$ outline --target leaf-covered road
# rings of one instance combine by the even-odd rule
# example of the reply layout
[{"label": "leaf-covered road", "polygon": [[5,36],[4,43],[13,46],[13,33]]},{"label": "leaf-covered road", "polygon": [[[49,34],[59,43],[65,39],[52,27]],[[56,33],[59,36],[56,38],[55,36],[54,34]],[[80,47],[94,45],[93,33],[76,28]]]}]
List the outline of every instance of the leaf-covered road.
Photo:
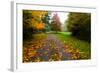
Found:
[{"label": "leaf-covered road", "polygon": [[42,38],[42,36],[40,36],[40,40],[37,36],[37,39],[33,40],[29,42],[28,42],[26,46],[24,46],[23,51],[24,52],[23,55],[23,62],[34,62],[49,61],[56,61],[67,60],[80,59],[80,55],[79,51],[69,46],[63,42],[54,34],[48,34],[46,38]]},{"label": "leaf-covered road", "polygon": [[[65,46],[63,42],[61,41],[60,40],[57,36],[53,34],[49,34],[46,40],[44,40],[44,41],[46,45],[42,48],[47,49],[48,49],[47,54],[48,52],[48,58],[49,56],[50,60],[63,60],[72,59],[71,56],[71,54],[67,52],[65,52],[64,47],[65,49],[64,45]],[[47,58],[47,60],[48,60],[48,59]]]}]

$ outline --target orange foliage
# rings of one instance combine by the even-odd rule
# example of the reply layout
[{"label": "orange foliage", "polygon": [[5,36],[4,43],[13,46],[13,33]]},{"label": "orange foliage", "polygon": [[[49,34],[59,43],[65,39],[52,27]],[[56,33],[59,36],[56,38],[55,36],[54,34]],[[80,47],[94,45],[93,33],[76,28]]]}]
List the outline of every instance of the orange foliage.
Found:
[{"label": "orange foliage", "polygon": [[45,27],[44,23],[38,23],[40,24],[36,24],[36,28],[40,30],[43,29],[45,29]]}]

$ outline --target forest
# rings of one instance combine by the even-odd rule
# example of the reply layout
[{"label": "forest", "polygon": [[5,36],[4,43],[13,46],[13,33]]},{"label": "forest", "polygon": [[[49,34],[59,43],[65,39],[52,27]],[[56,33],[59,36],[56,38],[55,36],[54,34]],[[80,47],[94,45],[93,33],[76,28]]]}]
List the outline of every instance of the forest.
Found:
[{"label": "forest", "polygon": [[23,10],[23,45],[23,61],[24,63],[29,62],[41,62],[48,61],[46,62],[57,61],[75,60],[84,60],[91,59],[91,13],[75,12],[65,12],[61,11],[57,12],[58,11],[53,11],[35,10]]}]

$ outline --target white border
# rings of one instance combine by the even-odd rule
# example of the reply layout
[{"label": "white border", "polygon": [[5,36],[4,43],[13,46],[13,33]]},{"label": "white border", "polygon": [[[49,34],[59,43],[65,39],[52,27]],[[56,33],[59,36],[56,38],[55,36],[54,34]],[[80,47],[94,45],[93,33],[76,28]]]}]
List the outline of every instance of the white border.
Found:
[{"label": "white border", "polygon": [[[14,20],[13,24],[14,22],[13,32],[14,36],[12,37],[14,37],[13,41],[14,43],[12,48],[14,49],[13,51],[13,55],[12,59],[13,58],[12,62],[13,62],[12,66],[12,70],[16,71],[17,69],[17,71],[22,70],[30,70],[35,69],[33,70],[37,69],[36,70],[48,69],[63,68],[77,66],[91,66],[96,65],[96,46],[94,45],[96,42],[94,37],[96,36],[92,34],[95,34],[96,24],[96,9],[94,7],[88,8],[90,7],[79,7],[75,6],[77,7],[69,6],[64,6],[44,5],[37,4],[27,3],[22,3],[14,2],[13,5],[14,3],[13,7],[14,5]],[[91,58],[92,56],[91,60],[81,60],[69,61],[53,62],[48,62],[32,63],[22,63],[22,11],[23,9],[32,10],[41,10],[56,11],[63,11],[72,12],[70,11],[75,12],[80,12],[91,13],[91,40],[92,38],[91,47]]]}]

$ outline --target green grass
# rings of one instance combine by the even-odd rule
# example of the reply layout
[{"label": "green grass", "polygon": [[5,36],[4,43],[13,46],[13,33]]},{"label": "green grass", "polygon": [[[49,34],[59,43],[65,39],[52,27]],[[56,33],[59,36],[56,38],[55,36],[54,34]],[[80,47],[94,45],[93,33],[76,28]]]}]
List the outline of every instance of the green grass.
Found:
[{"label": "green grass", "polygon": [[71,35],[73,33],[69,32],[57,32],[60,34],[67,35]]},{"label": "green grass", "polygon": [[91,56],[91,48],[90,43],[82,40],[80,40],[74,37],[72,37],[70,32],[60,32],[54,35],[58,36],[63,42],[64,42],[70,45],[74,48],[78,49],[82,52],[83,52],[87,55],[87,59],[89,59]]}]

